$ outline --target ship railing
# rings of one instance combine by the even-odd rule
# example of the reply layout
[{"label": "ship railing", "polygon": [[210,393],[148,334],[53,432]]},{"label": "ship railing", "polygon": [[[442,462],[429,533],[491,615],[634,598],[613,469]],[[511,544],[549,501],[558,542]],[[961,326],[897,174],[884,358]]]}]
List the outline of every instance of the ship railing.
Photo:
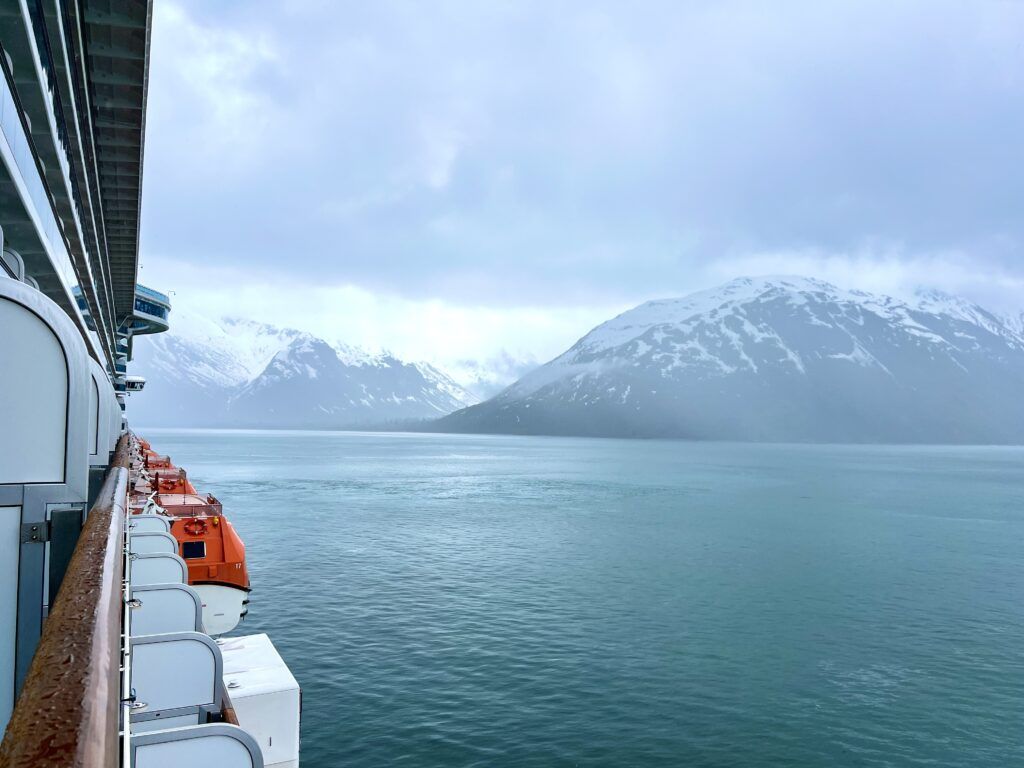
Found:
[{"label": "ship railing", "polygon": [[[148,768],[155,765],[184,764],[184,756],[210,753],[224,767],[264,768],[260,745],[239,726],[223,677],[223,662],[219,646],[201,630],[202,617],[200,596],[187,585],[187,570],[174,541],[166,532],[135,530],[127,511],[131,434],[120,439],[113,461],[84,526],[42,634],[0,749],[0,768]],[[179,604],[178,626],[169,626],[168,597]],[[210,659],[209,664],[176,663],[184,653]],[[174,573],[151,568],[161,558],[179,567]],[[181,726],[170,726],[167,717],[178,717]],[[133,626],[133,612],[138,612],[139,626]],[[169,546],[153,548],[165,540]],[[174,675],[184,669],[191,674]]]},{"label": "ship railing", "polygon": [[91,767],[118,765],[121,752],[120,722],[123,638],[122,629],[124,570],[124,527],[128,481],[128,435],[121,436],[113,462],[86,521],[51,612],[44,625],[41,637],[0,748],[0,768]]},{"label": "ship railing", "polygon": [[171,518],[180,517],[219,517],[223,516],[223,507],[219,502],[203,504],[190,504],[186,503],[180,504],[175,503],[175,497],[182,497],[193,496],[197,494],[166,493],[161,495],[162,507]]}]

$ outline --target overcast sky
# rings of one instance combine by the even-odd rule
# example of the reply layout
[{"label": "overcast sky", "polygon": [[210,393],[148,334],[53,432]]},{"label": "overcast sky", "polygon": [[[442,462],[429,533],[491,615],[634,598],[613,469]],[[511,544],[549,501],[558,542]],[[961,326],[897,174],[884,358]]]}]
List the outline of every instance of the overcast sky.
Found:
[{"label": "overcast sky", "polygon": [[174,292],[175,304],[262,319],[445,364],[500,354],[550,359],[601,320],[647,299],[679,295],[742,275],[798,272],[853,287],[900,292],[919,282],[944,288],[1006,310],[1024,306],[1024,4],[1007,0],[665,2],[488,0],[159,2],[155,11],[144,189],[141,281]]}]

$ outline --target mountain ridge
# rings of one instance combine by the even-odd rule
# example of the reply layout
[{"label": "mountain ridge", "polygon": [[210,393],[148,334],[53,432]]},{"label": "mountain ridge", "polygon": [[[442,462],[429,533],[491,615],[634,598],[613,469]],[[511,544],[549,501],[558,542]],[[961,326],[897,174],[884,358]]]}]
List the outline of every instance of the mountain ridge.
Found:
[{"label": "mountain ridge", "polygon": [[406,362],[385,351],[371,352],[356,346],[329,342],[310,333],[232,317],[216,320],[187,312],[177,313],[169,333],[137,340],[133,369],[148,379],[146,389],[128,401],[134,420],[152,426],[269,427],[305,428],[373,428],[433,418],[479,400],[437,367],[426,363]]},{"label": "mountain ridge", "polygon": [[840,288],[815,278],[772,276],[740,279],[684,297],[646,302],[592,329],[564,353],[519,380],[492,399],[441,418],[431,429],[474,432],[821,442],[1024,442],[1024,408],[1016,395],[1024,385],[1024,338],[1011,321],[966,300],[936,291],[921,291],[911,300]]}]

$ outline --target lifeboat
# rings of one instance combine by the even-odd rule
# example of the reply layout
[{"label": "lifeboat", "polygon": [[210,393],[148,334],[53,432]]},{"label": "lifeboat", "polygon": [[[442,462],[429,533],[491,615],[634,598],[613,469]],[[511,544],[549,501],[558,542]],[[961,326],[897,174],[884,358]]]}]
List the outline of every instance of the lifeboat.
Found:
[{"label": "lifeboat", "polygon": [[179,469],[175,472],[155,470],[152,474],[152,486],[160,495],[177,494],[197,494],[196,489],[188,479],[187,474],[184,469]]},{"label": "lifeboat", "polygon": [[187,564],[190,584],[196,589],[202,599],[204,628],[211,635],[222,634],[235,628],[247,612],[248,598],[250,587],[245,558],[245,547],[230,521],[218,514],[200,513],[190,516],[173,516],[171,531],[179,543],[180,554]]},{"label": "lifeboat", "polygon": [[250,589],[243,542],[230,522],[224,515],[222,504],[212,495],[199,493],[188,479],[185,471],[174,466],[168,457],[156,455],[140,440],[140,464],[146,467],[132,488],[130,505],[133,513],[153,512],[169,516],[171,525],[170,531],[177,541],[180,555],[188,567],[188,582],[198,593],[202,601],[204,629],[211,635],[223,634],[234,629],[246,614]]},{"label": "lifeboat", "polygon": [[165,455],[159,455],[152,451],[145,451],[143,455],[143,464],[144,468],[151,471],[156,470],[165,470],[176,471],[177,468],[174,466],[170,457]]},{"label": "lifeboat", "polygon": [[171,532],[178,541],[180,554],[188,566],[189,582],[199,593],[203,603],[204,626],[209,635],[221,634],[232,630],[246,614],[250,587],[245,558],[245,547],[233,526],[224,515],[222,505],[214,496],[195,493],[158,493],[152,500],[171,517]]},{"label": "lifeboat", "polygon": [[137,512],[139,508],[146,505],[150,498],[158,494],[162,495],[173,494],[196,494],[197,490],[189,480],[184,469],[173,468],[169,469],[155,470],[139,474],[131,490],[130,504]]}]

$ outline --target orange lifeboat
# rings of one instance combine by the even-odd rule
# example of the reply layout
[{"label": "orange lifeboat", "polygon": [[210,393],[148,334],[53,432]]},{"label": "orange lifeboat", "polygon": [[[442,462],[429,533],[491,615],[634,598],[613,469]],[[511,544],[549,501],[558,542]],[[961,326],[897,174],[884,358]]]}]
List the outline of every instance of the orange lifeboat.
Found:
[{"label": "orange lifeboat", "polygon": [[158,493],[154,497],[155,503],[171,516],[171,532],[178,541],[179,553],[188,566],[189,584],[199,592],[204,608],[204,626],[209,634],[220,634],[232,630],[247,612],[249,584],[244,545],[234,528],[224,515],[221,503],[214,496],[195,493]]},{"label": "orange lifeboat", "polygon": [[188,479],[184,469],[177,469],[176,471],[156,470],[151,474],[151,489],[162,495],[173,494],[197,494],[196,489]]},{"label": "orange lifeboat", "polygon": [[144,465],[147,470],[167,470],[174,471],[176,470],[169,456],[163,456],[153,453],[148,453],[144,455]]},{"label": "orange lifeboat", "polygon": [[178,541],[180,554],[188,566],[189,582],[199,593],[203,603],[204,625],[209,634],[220,634],[232,630],[246,614],[250,588],[243,543],[231,523],[221,515],[201,513],[192,516],[173,516],[171,532]]},{"label": "orange lifeboat", "polygon": [[170,531],[178,542],[179,554],[187,565],[189,583],[198,593],[202,601],[204,629],[212,635],[225,633],[235,628],[247,612],[250,585],[246,564],[244,544],[233,526],[224,515],[221,503],[213,495],[199,493],[188,479],[185,471],[174,466],[168,457],[157,455],[149,449],[149,444],[140,440],[140,462],[148,469],[133,485],[130,504],[132,512],[136,514],[152,509],[170,518]]}]

